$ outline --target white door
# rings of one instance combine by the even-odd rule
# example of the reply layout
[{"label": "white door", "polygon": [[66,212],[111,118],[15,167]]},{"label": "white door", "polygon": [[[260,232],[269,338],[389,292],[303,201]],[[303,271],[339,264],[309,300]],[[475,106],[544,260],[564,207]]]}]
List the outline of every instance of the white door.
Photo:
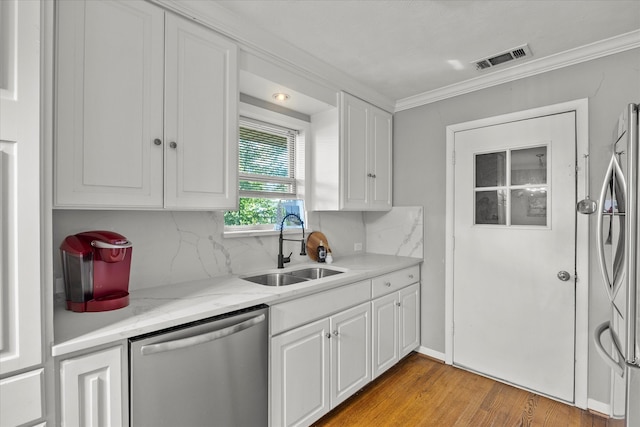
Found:
[{"label": "white door", "polygon": [[370,206],[372,210],[390,210],[392,203],[392,115],[380,109],[374,107],[370,107],[371,114],[370,115],[371,124],[370,126],[371,136],[369,160],[369,166],[367,174],[371,189]]},{"label": "white door", "polygon": [[237,113],[237,46],[203,26],[167,13],[166,18],[165,68],[166,72],[165,119],[165,208],[237,209],[237,142],[238,138]]},{"label": "white door", "polygon": [[343,190],[344,195],[342,208],[355,210],[368,208],[370,202],[369,197],[369,178],[367,174],[369,154],[369,140],[368,129],[370,118],[370,110],[368,104],[361,100],[343,92],[342,105],[342,132],[341,137],[344,142],[343,151],[344,161],[342,166],[344,175]]},{"label": "white door", "polygon": [[58,207],[73,206],[108,206],[163,207],[163,142],[164,30],[164,11],[149,2],[61,1],[57,3],[57,42],[56,46],[57,70],[55,160],[55,203]]},{"label": "white door", "polygon": [[397,363],[399,359],[398,333],[399,329],[398,324],[398,292],[393,293],[379,298],[372,301],[372,346],[373,350],[372,363],[372,379],[376,378],[388,369]]},{"label": "white door", "polygon": [[330,318],[332,338],[331,342],[332,362],[331,373],[332,377],[331,388],[331,408],[335,407],[367,384],[371,380],[370,306],[368,302],[335,315]]},{"label": "white door", "polygon": [[330,408],[330,341],[327,337],[330,330],[330,324],[329,319],[322,319],[277,336],[271,339],[271,362],[272,366],[271,381],[271,426],[303,426],[308,425],[328,412]]},{"label": "white door", "polygon": [[574,112],[563,113],[457,132],[455,136],[454,232],[453,313],[453,363],[537,392],[572,402],[574,397],[575,289],[576,118]]}]

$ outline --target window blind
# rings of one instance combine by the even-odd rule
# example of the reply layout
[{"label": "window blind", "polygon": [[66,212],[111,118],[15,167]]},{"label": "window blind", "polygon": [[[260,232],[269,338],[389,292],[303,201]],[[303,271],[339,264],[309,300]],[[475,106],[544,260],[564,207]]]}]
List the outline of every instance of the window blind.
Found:
[{"label": "window blind", "polygon": [[239,132],[239,188],[241,197],[274,198],[296,198],[295,160],[295,139],[297,132],[293,130],[241,117]]}]

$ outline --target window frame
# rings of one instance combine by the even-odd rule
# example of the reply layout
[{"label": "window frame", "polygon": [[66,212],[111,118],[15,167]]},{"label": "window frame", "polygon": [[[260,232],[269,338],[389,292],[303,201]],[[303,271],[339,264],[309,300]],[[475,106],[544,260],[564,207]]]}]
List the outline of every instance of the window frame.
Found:
[{"label": "window frame", "polygon": [[[300,119],[243,102],[239,102],[239,115],[245,118],[297,131],[295,142],[295,164],[296,198],[304,201],[305,230],[308,228],[307,193],[307,184],[310,171],[310,159],[309,155],[311,136],[311,123]],[[280,231],[275,229],[271,224],[260,224],[262,225],[224,226],[223,236],[227,238],[266,235],[277,235]],[[299,227],[284,228],[283,233],[299,233]],[[238,198],[243,197],[243,192],[239,190],[240,172],[238,172]],[[269,199],[274,197],[267,196],[263,198]],[[249,197],[256,197],[255,193]]]}]

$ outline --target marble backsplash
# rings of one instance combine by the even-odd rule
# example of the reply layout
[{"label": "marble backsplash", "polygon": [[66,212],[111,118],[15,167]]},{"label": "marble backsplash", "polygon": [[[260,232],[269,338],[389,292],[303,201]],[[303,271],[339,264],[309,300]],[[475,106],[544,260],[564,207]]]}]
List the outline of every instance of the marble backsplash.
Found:
[{"label": "marble backsplash", "polygon": [[394,207],[390,212],[365,212],[364,216],[366,239],[366,248],[367,252],[391,255],[413,257],[423,259],[423,245],[424,241],[423,226],[423,207]]},{"label": "marble backsplash", "polygon": [[[54,274],[56,281],[56,292],[62,292],[60,256],[58,246],[67,235],[89,230],[111,230],[126,236],[134,244],[130,281],[130,290],[134,290],[202,279],[228,274],[240,274],[277,267],[278,235],[261,236],[224,237],[223,212],[108,211],[54,210],[53,214]],[[386,213],[337,212],[310,212],[307,219],[308,229],[321,231],[326,235],[332,249],[334,259],[355,253],[354,248],[355,243],[362,243],[363,250],[370,252],[422,258],[422,207],[400,207]],[[285,242],[285,253],[293,252],[292,264],[308,262],[308,257],[299,255],[299,246],[294,242]]]}]

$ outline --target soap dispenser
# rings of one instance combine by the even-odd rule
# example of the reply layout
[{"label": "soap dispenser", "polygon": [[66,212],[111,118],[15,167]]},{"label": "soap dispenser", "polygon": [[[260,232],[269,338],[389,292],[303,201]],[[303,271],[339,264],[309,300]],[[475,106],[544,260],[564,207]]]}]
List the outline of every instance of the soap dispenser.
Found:
[{"label": "soap dispenser", "polygon": [[324,246],[324,242],[320,240],[320,244],[317,248],[317,261],[321,263],[324,263],[326,259],[326,255],[327,255],[326,249]]}]

